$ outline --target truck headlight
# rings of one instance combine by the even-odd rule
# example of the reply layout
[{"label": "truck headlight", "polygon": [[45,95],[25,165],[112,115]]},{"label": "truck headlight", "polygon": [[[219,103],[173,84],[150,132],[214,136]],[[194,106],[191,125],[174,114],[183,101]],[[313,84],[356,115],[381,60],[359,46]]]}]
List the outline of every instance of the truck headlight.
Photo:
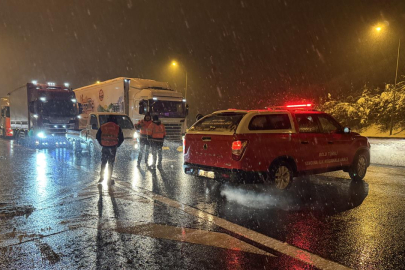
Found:
[{"label": "truck headlight", "polygon": [[45,138],[46,137],[44,133],[45,132],[39,132],[37,135],[37,137],[41,138]]}]

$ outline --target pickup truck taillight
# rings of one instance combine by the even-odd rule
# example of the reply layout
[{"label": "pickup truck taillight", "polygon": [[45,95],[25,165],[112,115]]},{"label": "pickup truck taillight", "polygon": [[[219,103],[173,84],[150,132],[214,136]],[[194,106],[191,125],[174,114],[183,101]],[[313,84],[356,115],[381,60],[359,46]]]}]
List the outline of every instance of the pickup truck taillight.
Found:
[{"label": "pickup truck taillight", "polygon": [[232,158],[237,161],[240,160],[245,150],[247,145],[247,141],[236,140],[238,141],[232,141]]}]

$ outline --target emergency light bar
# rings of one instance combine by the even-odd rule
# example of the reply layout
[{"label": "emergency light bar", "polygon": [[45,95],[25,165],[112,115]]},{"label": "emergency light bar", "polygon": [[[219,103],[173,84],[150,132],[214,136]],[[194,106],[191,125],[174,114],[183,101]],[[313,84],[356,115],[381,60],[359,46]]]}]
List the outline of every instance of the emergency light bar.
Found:
[{"label": "emergency light bar", "polygon": [[287,108],[305,108],[312,107],[312,104],[298,104],[294,105],[286,105]]},{"label": "emergency light bar", "polygon": [[309,103],[305,103],[307,104],[293,104],[281,106],[266,107],[268,111],[269,110],[293,110],[298,109],[309,110],[313,110],[313,104]]}]

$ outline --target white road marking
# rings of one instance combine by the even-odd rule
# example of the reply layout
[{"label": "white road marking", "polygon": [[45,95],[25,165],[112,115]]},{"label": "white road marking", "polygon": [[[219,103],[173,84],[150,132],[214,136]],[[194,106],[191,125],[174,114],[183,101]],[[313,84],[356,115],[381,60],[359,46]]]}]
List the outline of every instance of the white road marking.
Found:
[{"label": "white road marking", "polygon": [[286,243],[251,230],[200,210],[181,203],[161,195],[156,194],[148,190],[138,187],[134,188],[126,183],[120,181],[119,186],[125,186],[147,197],[183,211],[199,218],[202,218],[213,223],[218,226],[242,236],[247,239],[294,258],[321,269],[332,269],[330,270],[350,269],[350,268],[326,259]]}]

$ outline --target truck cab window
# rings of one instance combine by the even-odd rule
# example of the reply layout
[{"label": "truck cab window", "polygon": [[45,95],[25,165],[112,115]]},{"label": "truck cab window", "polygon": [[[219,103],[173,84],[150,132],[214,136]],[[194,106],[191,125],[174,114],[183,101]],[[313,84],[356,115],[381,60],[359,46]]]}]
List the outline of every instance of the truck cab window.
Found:
[{"label": "truck cab window", "polygon": [[305,114],[297,114],[296,117],[298,124],[300,133],[320,133],[320,129],[318,124],[314,116],[313,115]]},{"label": "truck cab window", "polygon": [[324,115],[319,115],[318,118],[322,128],[323,132],[326,133],[340,132],[342,131],[342,127],[336,122],[329,118],[328,116]]},{"label": "truck cab window", "polygon": [[173,101],[153,100],[149,100],[149,110],[152,115],[158,115],[159,117],[168,118],[182,118],[186,116],[186,108],[184,102],[180,101]]}]

